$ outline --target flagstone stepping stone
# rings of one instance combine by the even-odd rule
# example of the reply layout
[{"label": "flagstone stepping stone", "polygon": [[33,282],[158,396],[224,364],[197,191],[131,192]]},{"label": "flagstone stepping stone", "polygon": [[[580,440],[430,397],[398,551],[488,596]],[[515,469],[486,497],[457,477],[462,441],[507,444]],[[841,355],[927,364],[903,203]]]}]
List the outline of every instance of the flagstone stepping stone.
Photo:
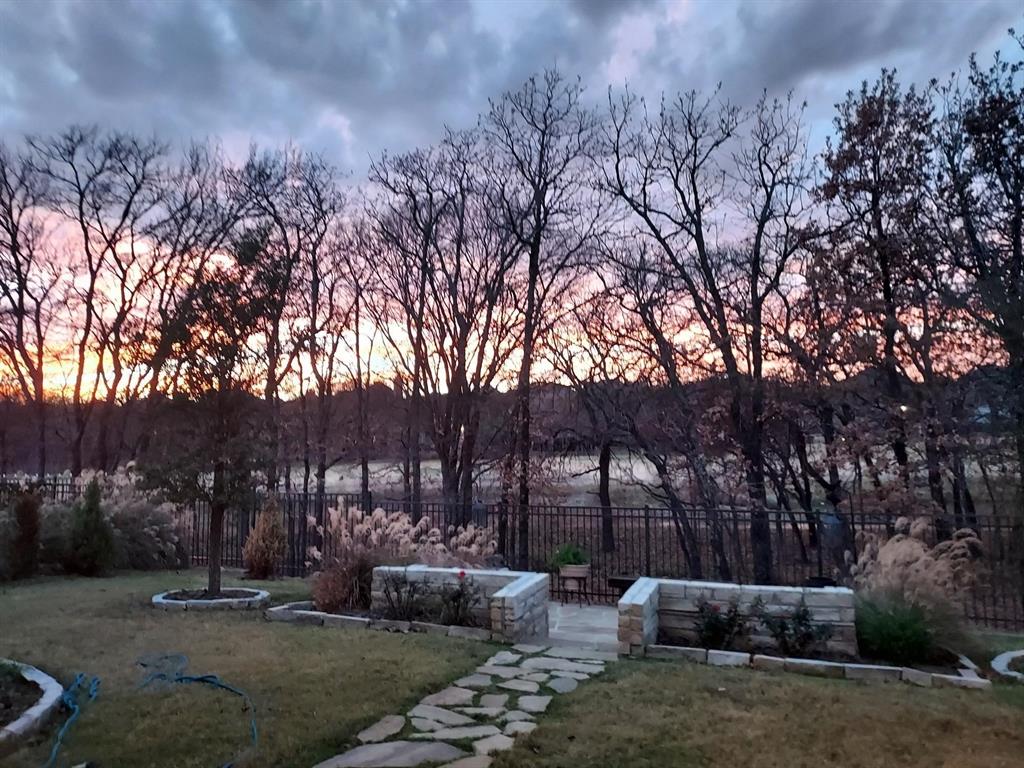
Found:
[{"label": "flagstone stepping stone", "polygon": [[522,710],[533,713],[541,713],[545,711],[551,702],[552,696],[520,696],[518,702],[518,707]]},{"label": "flagstone stepping stone", "polygon": [[509,696],[508,694],[486,694],[481,696],[479,704],[483,707],[499,707],[503,708],[506,706]]},{"label": "flagstone stepping stone", "polygon": [[547,687],[559,693],[568,693],[574,690],[578,687],[578,683],[575,679],[563,677],[555,677],[547,682]]},{"label": "flagstone stepping stone", "polygon": [[471,705],[476,693],[475,691],[463,688],[451,686],[439,692],[428,696],[421,700],[421,704],[427,705],[448,706]]},{"label": "flagstone stepping stone", "polygon": [[467,756],[467,753],[449,744],[438,742],[422,742],[401,740],[396,741],[362,745],[318,764],[315,768],[413,768],[420,765],[447,762]]},{"label": "flagstone stepping stone", "polygon": [[444,740],[478,739],[498,734],[501,732],[496,726],[490,725],[476,725],[470,726],[447,728],[432,732],[414,734],[412,738],[419,739]]},{"label": "flagstone stepping stone", "polygon": [[489,755],[495,752],[511,749],[514,744],[513,738],[500,733],[473,743],[473,748],[477,755]]},{"label": "flagstone stepping stone", "polygon": [[485,665],[477,668],[476,672],[482,675],[494,675],[506,679],[510,679],[518,676],[524,672],[520,667],[499,666]]},{"label": "flagstone stepping stone", "polygon": [[526,680],[514,679],[501,682],[498,687],[504,688],[510,690],[527,693],[537,693],[539,690],[539,684],[535,682]]},{"label": "flagstone stepping stone", "polygon": [[433,720],[422,718],[412,718],[411,721],[413,728],[419,731],[436,731],[446,726]]},{"label": "flagstone stepping stone", "polygon": [[551,674],[556,677],[559,677],[573,679],[579,681],[583,681],[589,679],[590,675],[582,673],[559,670],[552,670]]},{"label": "flagstone stepping stone", "polygon": [[420,704],[408,712],[408,716],[412,717],[430,720],[449,726],[453,726],[468,725],[473,723],[473,719],[466,716],[437,706]]},{"label": "flagstone stepping stone", "polygon": [[474,755],[474,756],[463,758],[454,762],[446,764],[440,768],[490,768],[493,762],[493,758],[481,755]]},{"label": "flagstone stepping stone", "polygon": [[576,660],[606,661],[613,662],[618,660],[617,654],[609,652],[592,650],[588,649],[571,647],[554,647],[547,650],[544,655],[551,657],[555,657]]},{"label": "flagstone stepping stone", "polygon": [[519,679],[533,682],[542,683],[546,682],[550,678],[550,674],[533,672],[521,675]]},{"label": "flagstone stepping stone", "polygon": [[456,708],[460,713],[478,717],[482,716],[492,718],[499,716],[505,711],[503,707],[490,707],[482,706],[480,707],[464,707]]},{"label": "flagstone stepping stone", "polygon": [[511,710],[499,718],[500,721],[505,722],[509,722],[533,720],[533,715],[520,710]]},{"label": "flagstone stepping stone", "polygon": [[512,649],[521,653],[529,655],[539,653],[545,651],[548,646],[529,644],[522,643],[513,645]]},{"label": "flagstone stepping stone", "polygon": [[489,675],[479,674],[473,674],[455,681],[454,685],[459,687],[470,688],[485,688],[490,687],[493,681]]},{"label": "flagstone stepping stone", "polygon": [[520,654],[507,651],[501,651],[490,658],[484,663],[487,665],[509,665],[514,664],[521,660],[522,656]]},{"label": "flagstone stepping stone", "polygon": [[504,732],[506,735],[513,736],[520,734],[527,734],[536,729],[537,725],[535,722],[527,721],[514,721],[509,723],[505,727]]},{"label": "flagstone stepping stone", "polygon": [[603,666],[600,662],[586,663],[566,659],[543,656],[536,656],[525,659],[522,663],[521,668],[546,671],[555,670],[576,672],[588,674],[599,674],[604,670]]},{"label": "flagstone stepping stone", "polygon": [[370,743],[379,742],[399,733],[404,727],[406,722],[405,717],[398,715],[392,715],[382,718],[381,720],[357,734],[357,739],[363,743]]}]

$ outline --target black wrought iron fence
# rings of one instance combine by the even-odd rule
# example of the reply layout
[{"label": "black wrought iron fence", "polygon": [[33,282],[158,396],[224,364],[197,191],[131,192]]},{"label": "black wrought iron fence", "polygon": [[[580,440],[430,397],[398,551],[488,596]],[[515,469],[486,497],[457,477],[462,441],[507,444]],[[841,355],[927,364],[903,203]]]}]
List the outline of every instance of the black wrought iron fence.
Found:
[{"label": "black wrought iron fence", "polygon": [[[524,516],[517,507],[488,504],[461,505],[432,502],[417,504],[385,498],[362,500],[358,494],[278,493],[288,541],[283,574],[302,577],[335,552],[329,529],[322,533],[328,510],[375,507],[389,512],[404,511],[416,519],[424,517],[446,534],[470,522],[490,528],[500,560],[512,569],[547,570],[558,548],[571,542],[588,553],[592,571],[579,596],[594,602],[614,603],[629,581],[643,575],[747,583],[755,581],[751,529],[754,514],[763,515],[769,532],[773,583],[794,586],[839,580],[848,573],[849,559],[857,560],[865,541],[873,535],[886,539],[895,532],[895,516],[846,510],[834,515],[794,514],[786,510],[708,509],[669,509],[654,507],[600,507],[531,505]],[[977,623],[1004,630],[1024,630],[1024,517],[987,514],[965,520],[940,515],[930,518],[932,535],[948,536],[963,526],[974,531],[983,545],[982,578],[968,599],[967,616]],[[251,503],[226,513],[221,562],[228,567],[243,567],[243,546],[254,525],[263,499],[254,494]],[[209,506],[200,503],[180,514],[194,564],[206,565],[209,546]],[[39,489],[50,498],[69,501],[78,494],[73,485],[57,483]]]}]

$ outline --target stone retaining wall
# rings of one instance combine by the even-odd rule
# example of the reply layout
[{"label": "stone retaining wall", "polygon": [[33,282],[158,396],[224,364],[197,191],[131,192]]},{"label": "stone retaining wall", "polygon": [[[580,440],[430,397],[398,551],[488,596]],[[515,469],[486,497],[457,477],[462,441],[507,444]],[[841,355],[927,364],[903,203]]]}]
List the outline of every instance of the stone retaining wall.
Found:
[{"label": "stone retaining wall", "polygon": [[[766,612],[782,616],[790,615],[803,601],[810,611],[813,624],[831,626],[832,634],[825,646],[829,652],[857,656],[854,593],[845,587],[813,588],[750,585],[694,581],[642,578],[637,580],[619,603],[619,631],[620,653],[632,655],[643,655],[645,647],[657,641],[690,646],[696,643],[697,605],[702,599],[725,608],[733,600],[748,619],[755,601],[760,598]],[[773,642],[756,620],[750,619],[752,636],[741,646],[748,650],[773,646]]]},{"label": "stone retaining wall", "polygon": [[479,625],[490,629],[492,638],[512,642],[547,636],[547,604],[550,587],[549,574],[503,570],[443,568],[420,565],[404,566],[382,566],[374,569],[371,603],[373,611],[383,611],[387,607],[384,591],[385,577],[389,574],[404,576],[407,580],[427,585],[427,591],[439,592],[444,588],[454,588],[459,584],[459,572],[464,572],[464,578],[480,590],[482,599],[474,612]]}]

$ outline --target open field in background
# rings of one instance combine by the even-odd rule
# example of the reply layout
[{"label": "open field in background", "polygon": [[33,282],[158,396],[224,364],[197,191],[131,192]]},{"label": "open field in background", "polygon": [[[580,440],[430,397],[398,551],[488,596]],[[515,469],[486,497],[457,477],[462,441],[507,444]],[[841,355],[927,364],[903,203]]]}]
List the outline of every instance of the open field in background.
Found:
[{"label": "open field in background", "polygon": [[[534,502],[572,506],[595,506],[600,503],[598,493],[598,454],[575,453],[566,455],[548,454],[543,457],[548,479],[542,486],[531,491]],[[657,477],[652,465],[638,455],[616,450],[612,457],[610,476],[610,493],[613,506],[637,506],[660,504],[644,488],[657,486]],[[1015,478],[988,466],[988,483],[976,463],[967,462],[968,482],[979,514],[1011,514],[1017,505]],[[402,499],[402,474],[398,463],[386,460],[370,461],[370,486],[376,497]],[[342,463],[327,470],[326,491],[336,493],[358,493],[360,489],[359,465],[355,463]],[[439,460],[425,457],[421,467],[424,500],[432,501],[441,499],[441,476]],[[498,472],[499,466],[484,469],[476,484],[476,496],[485,501],[497,501],[501,494]],[[846,466],[840,473],[848,492],[855,480],[853,470]],[[302,469],[292,466],[292,485],[297,491],[302,489]],[[929,499],[925,476],[918,477],[918,492],[924,502]],[[812,461],[820,460],[821,446],[811,446],[809,453]],[[688,485],[682,478],[679,487],[685,498]],[[864,477],[864,493],[870,493],[870,481]],[[819,488],[812,483],[814,493],[824,501]],[[769,489],[770,501],[775,498]]]},{"label": "open field in background", "polygon": [[554,701],[542,725],[495,761],[493,768],[801,768],[1019,768],[1024,750],[1024,686],[998,685],[989,693],[943,689],[922,689],[899,685],[868,685],[790,675],[649,661],[621,663],[580,689]]},{"label": "open field in background", "polygon": [[[441,637],[354,631],[333,631],[264,621],[258,612],[162,612],[148,607],[150,596],[165,589],[204,584],[204,574],[197,570],[187,573],[132,574],[92,580],[48,578],[0,586],[0,655],[38,665],[67,686],[78,671],[101,677],[100,698],[85,705],[81,718],[70,732],[60,766],[92,761],[101,768],[208,768],[226,763],[249,744],[249,716],[238,697],[197,684],[167,689],[138,690],[143,674],[136,661],[148,653],[184,653],[190,658],[189,673],[213,673],[248,692],[256,704],[259,733],[259,750],[236,763],[238,767],[310,766],[338,752],[362,729],[382,716],[400,711],[474,667],[494,650],[489,645]],[[295,578],[269,582],[244,581],[225,573],[225,584],[269,589],[275,603],[308,598],[309,582]],[[3,760],[4,768],[37,768],[45,762],[54,731],[49,730],[44,741]]]}]

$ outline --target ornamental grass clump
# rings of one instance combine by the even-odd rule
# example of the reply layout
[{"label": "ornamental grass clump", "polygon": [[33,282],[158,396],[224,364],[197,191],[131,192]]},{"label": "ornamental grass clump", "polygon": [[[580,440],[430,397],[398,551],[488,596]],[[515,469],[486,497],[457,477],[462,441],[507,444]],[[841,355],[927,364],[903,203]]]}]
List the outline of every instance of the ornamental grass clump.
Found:
[{"label": "ornamental grass clump", "polygon": [[[449,566],[467,567],[485,564],[494,555],[496,544],[489,529],[471,524],[449,528],[446,535],[425,517],[416,522],[405,512],[387,512],[380,508],[369,513],[354,509],[329,509],[325,526],[318,525],[314,517],[309,520],[310,528],[323,540],[326,556],[318,547],[308,549],[309,563],[322,565],[313,585],[313,600],[318,610],[333,612],[348,610],[366,611],[370,608],[373,567],[384,565],[405,565],[416,563],[442,567]],[[404,615],[407,589],[394,583],[391,588],[397,607],[392,613]],[[452,598],[453,609],[461,611],[460,603]]]},{"label": "ornamental grass clump", "polygon": [[934,663],[953,651],[968,652],[978,643],[965,627],[962,618],[964,605],[981,578],[984,548],[976,533],[969,529],[959,529],[949,539],[930,545],[936,534],[928,519],[900,517],[894,525],[895,534],[886,539],[876,534],[857,534],[862,555],[850,567],[851,584],[858,592],[856,627],[859,650],[866,656],[899,664]]}]

